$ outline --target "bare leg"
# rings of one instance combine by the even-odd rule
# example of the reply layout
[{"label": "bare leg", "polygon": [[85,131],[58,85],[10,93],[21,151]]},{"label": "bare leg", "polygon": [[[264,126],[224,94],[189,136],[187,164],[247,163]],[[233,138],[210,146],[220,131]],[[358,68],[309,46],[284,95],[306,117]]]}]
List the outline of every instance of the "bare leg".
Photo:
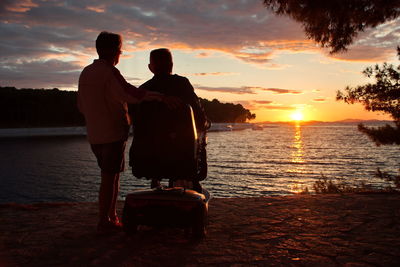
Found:
[{"label": "bare leg", "polygon": [[113,201],[114,195],[114,188],[116,177],[120,178],[119,177],[119,173],[109,173],[101,172],[101,183],[99,193],[99,223],[105,223],[110,221],[109,215],[112,208]]},{"label": "bare leg", "polygon": [[115,175],[115,177],[113,189],[113,195],[111,204],[109,212],[109,217],[112,222],[117,222],[118,218],[117,214],[116,207],[118,196],[120,185],[120,175],[119,173]]}]

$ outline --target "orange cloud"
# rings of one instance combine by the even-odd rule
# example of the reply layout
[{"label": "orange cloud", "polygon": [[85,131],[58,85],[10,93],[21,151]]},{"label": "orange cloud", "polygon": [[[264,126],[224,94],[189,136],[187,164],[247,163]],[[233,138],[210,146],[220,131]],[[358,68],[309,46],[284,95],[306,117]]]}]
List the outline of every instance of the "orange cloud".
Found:
[{"label": "orange cloud", "polygon": [[28,11],[35,7],[38,7],[39,5],[35,3],[32,2],[32,0],[16,0],[18,1],[13,1],[13,3],[6,3],[5,8],[7,10],[12,12],[23,13]]},{"label": "orange cloud", "polygon": [[341,53],[332,55],[328,55],[333,59],[341,61],[358,62],[379,62],[384,61],[396,54],[395,46],[391,47],[387,47],[367,46],[363,45],[361,46],[355,46],[351,47],[348,51]]},{"label": "orange cloud", "polygon": [[255,94],[254,90],[250,87],[208,87],[204,86],[194,85],[197,90],[209,91],[214,92],[228,93],[235,94]]},{"label": "orange cloud", "polygon": [[294,106],[287,106],[277,103],[273,102],[275,101],[265,100],[245,100],[241,101],[236,101],[236,103],[240,103],[241,104],[246,108],[252,110],[259,110],[263,109],[272,110],[294,110],[297,108]]},{"label": "orange cloud", "polygon": [[302,92],[297,90],[286,89],[274,88],[261,88],[262,90],[267,91],[274,92],[272,93],[279,94],[302,94]]},{"label": "orange cloud", "polygon": [[203,52],[199,53],[198,52],[197,57],[203,58],[208,57],[212,54],[204,52]]},{"label": "orange cloud", "polygon": [[283,64],[269,63],[271,64],[267,64],[266,67],[267,69],[272,70],[282,70],[287,68],[291,66],[287,64]]},{"label": "orange cloud", "polygon": [[105,7],[104,5],[101,5],[97,6],[87,6],[86,9],[99,13],[104,13],[105,11]]},{"label": "orange cloud", "polygon": [[296,107],[288,106],[275,105],[271,105],[269,106],[265,106],[261,107],[264,109],[273,110],[296,110]]}]

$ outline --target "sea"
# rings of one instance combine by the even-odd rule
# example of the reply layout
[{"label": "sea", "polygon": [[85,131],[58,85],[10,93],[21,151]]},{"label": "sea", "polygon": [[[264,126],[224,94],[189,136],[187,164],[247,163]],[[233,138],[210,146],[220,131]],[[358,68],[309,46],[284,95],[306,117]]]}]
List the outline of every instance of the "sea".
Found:
[{"label": "sea", "polygon": [[[251,124],[213,124],[213,130],[208,133],[207,153],[208,157],[208,178],[201,184],[208,189],[212,196],[220,198],[288,195],[302,191],[306,186],[311,192],[314,183],[320,179],[325,178],[352,186],[364,184],[378,188],[386,186],[387,182],[375,177],[376,168],[395,174],[399,170],[400,155],[398,146],[377,146],[364,135],[358,131],[356,123],[319,123],[311,125],[291,124],[265,124],[258,128]],[[99,169],[86,138],[82,133],[84,129],[78,127],[60,128],[18,129],[0,129],[0,203],[77,202],[88,202],[97,201],[100,178]],[[135,190],[149,188],[149,181],[135,178],[128,167],[121,177],[120,199],[124,199],[127,194]],[[128,149],[131,142],[131,137],[128,141]]]}]

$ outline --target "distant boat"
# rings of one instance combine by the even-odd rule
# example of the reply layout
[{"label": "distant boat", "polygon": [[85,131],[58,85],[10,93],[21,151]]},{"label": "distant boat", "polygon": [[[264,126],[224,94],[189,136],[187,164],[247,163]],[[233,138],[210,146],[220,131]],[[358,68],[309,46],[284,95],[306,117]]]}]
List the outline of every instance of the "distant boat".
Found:
[{"label": "distant boat", "polygon": [[211,127],[208,131],[208,132],[225,131],[237,131],[249,129],[253,126],[249,123],[212,123]]},{"label": "distant boat", "polygon": [[210,128],[209,130],[208,128],[208,132],[213,132],[228,131],[232,131],[233,128],[232,125],[231,125],[224,123],[212,123],[211,127]]}]

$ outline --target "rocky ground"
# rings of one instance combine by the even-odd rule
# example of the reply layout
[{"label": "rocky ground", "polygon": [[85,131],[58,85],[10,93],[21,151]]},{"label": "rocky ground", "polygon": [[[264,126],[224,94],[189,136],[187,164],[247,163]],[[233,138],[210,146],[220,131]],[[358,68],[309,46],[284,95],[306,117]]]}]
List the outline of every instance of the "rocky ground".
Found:
[{"label": "rocky ground", "polygon": [[[113,235],[100,237],[96,235],[97,203],[49,204],[19,205],[15,204],[0,204],[0,266],[250,266],[400,266],[400,194],[377,193],[372,194],[319,195],[299,195],[280,197],[211,199],[209,209],[209,223],[207,238],[198,243],[186,238],[182,230],[173,228],[161,229],[141,227],[136,235],[128,237],[122,231]],[[118,203],[121,209],[123,203]]]}]

